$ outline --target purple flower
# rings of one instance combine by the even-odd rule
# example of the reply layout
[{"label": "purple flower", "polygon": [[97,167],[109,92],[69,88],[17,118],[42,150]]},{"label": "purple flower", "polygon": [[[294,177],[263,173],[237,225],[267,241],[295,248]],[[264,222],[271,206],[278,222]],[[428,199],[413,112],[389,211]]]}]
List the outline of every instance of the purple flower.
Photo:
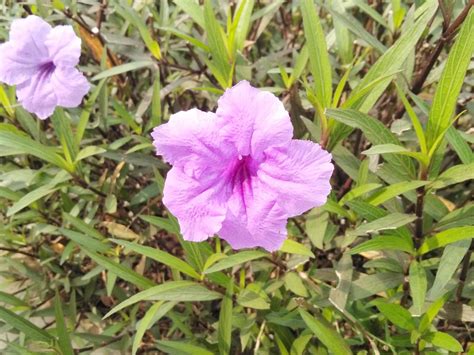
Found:
[{"label": "purple flower", "polygon": [[41,18],[36,16],[28,16],[27,18],[14,20],[11,26],[9,41],[0,45],[0,81],[8,84],[17,86],[17,97],[22,106],[27,110],[34,113],[41,119],[45,119],[53,113],[56,106],[71,107],[77,107],[90,87],[86,79],[75,67],[78,63],[81,51],[81,41],[75,34],[71,26],[57,26],[53,28]]},{"label": "purple flower", "polygon": [[270,251],[278,250],[286,237],[286,224],[289,217],[299,215],[311,208],[324,204],[331,188],[329,181],[333,171],[330,154],[313,142],[292,139],[293,130],[288,113],[279,99],[272,94],[252,87],[247,81],[242,81],[227,91],[219,100],[216,114],[193,109],[172,115],[168,123],[155,128],[152,134],[157,153],[174,166],[168,173],[164,189],[163,202],[178,219],[184,239],[191,241],[201,241],[217,234],[227,241],[234,249],[247,248],[260,246]]}]

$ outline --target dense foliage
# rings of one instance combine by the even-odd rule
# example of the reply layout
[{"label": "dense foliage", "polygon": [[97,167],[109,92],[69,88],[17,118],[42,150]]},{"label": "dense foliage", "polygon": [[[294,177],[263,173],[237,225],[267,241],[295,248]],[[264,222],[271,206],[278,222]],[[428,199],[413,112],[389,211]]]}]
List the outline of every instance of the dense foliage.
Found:
[{"label": "dense foliage", "polygon": [[[73,24],[84,45],[80,65],[93,87],[78,109],[57,109],[51,118],[42,122],[16,104],[15,87],[0,86],[0,311],[2,352],[22,354],[44,352],[65,354],[120,351],[126,353],[160,352],[174,354],[303,354],[458,353],[472,350],[474,282],[471,243],[474,233],[472,119],[474,113],[471,57],[474,49],[474,12],[471,0],[390,0],[274,1],[264,0],[218,1],[176,0],[172,1],[66,0],[17,2],[8,0],[0,1],[0,42],[7,41],[11,20],[34,13],[52,24]],[[234,251],[217,237],[197,244],[182,240],[176,219],[163,207],[161,194],[168,166],[155,156],[150,137],[152,128],[166,121],[172,113],[194,107],[213,111],[223,90],[244,79],[281,97],[291,115],[295,137],[317,141],[331,153],[336,167],[331,182],[333,190],[326,204],[288,222],[288,239],[277,253],[256,250]]]}]

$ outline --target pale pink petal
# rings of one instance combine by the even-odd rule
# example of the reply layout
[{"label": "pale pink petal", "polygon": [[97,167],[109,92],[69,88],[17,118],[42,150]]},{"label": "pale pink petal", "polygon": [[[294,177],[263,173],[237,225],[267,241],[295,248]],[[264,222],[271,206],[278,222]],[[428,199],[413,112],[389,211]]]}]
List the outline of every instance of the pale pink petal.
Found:
[{"label": "pale pink petal", "polygon": [[313,207],[324,204],[331,189],[330,180],[334,168],[331,162],[331,155],[324,150],[317,144],[310,141],[292,140],[287,148],[273,148],[265,151],[266,159],[259,167],[258,174],[259,180],[278,195],[279,204],[285,209],[289,216],[294,216],[302,213]]},{"label": "pale pink petal", "polygon": [[164,160],[174,165],[180,165],[179,161],[184,162],[190,157],[200,157],[205,165],[214,165],[223,168],[224,162],[231,154],[228,147],[223,144],[220,131],[215,114],[201,111],[197,109],[179,112],[171,116],[168,123],[160,125],[153,130],[152,136],[157,155],[162,155]]},{"label": "pale pink petal", "polygon": [[57,105],[65,107],[75,107],[79,106],[83,98],[90,89],[90,85],[84,75],[75,68],[73,67],[57,67],[52,74],[51,80],[57,100]]},{"label": "pale pink petal", "polygon": [[52,83],[52,69],[45,68],[41,70],[29,80],[18,85],[17,88],[17,97],[22,106],[28,111],[36,114],[41,119],[45,119],[53,114],[54,110],[58,103],[54,87]]},{"label": "pale pink petal", "polygon": [[248,189],[242,194],[234,193],[228,203],[229,209],[218,235],[228,242],[233,249],[252,248],[261,247],[269,251],[274,251],[279,249],[287,236],[286,228],[287,220],[287,216],[284,210],[280,207],[272,193],[266,190],[262,186],[258,186],[258,181],[253,181],[252,190]]},{"label": "pale pink petal", "polygon": [[79,59],[81,52],[81,40],[75,33],[72,26],[55,26],[49,33],[45,41],[45,44],[48,50],[50,61],[51,59],[56,66],[65,66],[74,67],[79,63]]},{"label": "pale pink petal", "polygon": [[168,173],[164,188],[163,197],[163,201],[172,214],[177,217],[180,225],[181,233],[184,239],[190,241],[202,241],[214,235],[220,229],[226,213],[225,199],[222,194],[223,186],[215,175],[210,174],[204,179],[197,180],[190,176],[179,167],[173,167]]},{"label": "pale pink petal", "polygon": [[51,30],[51,26],[39,17],[35,16],[30,16],[24,19],[18,19],[13,21],[11,26],[9,42],[0,45],[0,81],[12,85],[16,85],[24,82],[31,78],[39,69],[40,66],[48,61],[48,51],[44,45],[44,41],[46,37]]},{"label": "pale pink petal", "polygon": [[292,138],[293,130],[288,113],[279,99],[271,93],[254,88],[246,81],[242,81],[233,87],[225,91],[224,95],[219,99],[216,114],[222,122],[223,127],[223,131],[228,141],[235,145],[240,155],[244,156],[251,155],[256,159],[260,158],[263,151],[268,147],[286,145]]}]

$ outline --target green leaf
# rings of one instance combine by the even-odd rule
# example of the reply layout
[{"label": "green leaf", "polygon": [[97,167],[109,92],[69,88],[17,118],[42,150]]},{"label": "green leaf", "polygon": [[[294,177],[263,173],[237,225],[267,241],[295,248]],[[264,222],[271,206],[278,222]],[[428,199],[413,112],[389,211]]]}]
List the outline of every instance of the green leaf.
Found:
[{"label": "green leaf", "polygon": [[348,345],[338,332],[336,332],[331,324],[330,324],[321,316],[319,314],[314,316],[302,309],[298,309],[299,312],[303,320],[309,328],[316,336],[333,354],[338,355],[346,355],[352,353]]},{"label": "green leaf", "polygon": [[56,108],[51,118],[55,132],[60,141],[63,148],[64,155],[69,163],[72,164],[75,160],[79,149],[75,141],[73,136],[72,131],[70,120],[66,116],[61,108]]},{"label": "green leaf", "polygon": [[339,204],[342,206],[343,205],[347,202],[352,200],[367,193],[377,189],[381,187],[382,185],[383,184],[375,183],[369,183],[358,186],[352,189],[339,200]]},{"label": "green leaf", "polygon": [[96,146],[87,146],[78,153],[74,162],[76,163],[79,161],[95,155],[101,154],[105,152],[106,152],[106,150],[100,147]]},{"label": "green leaf", "polygon": [[474,238],[474,226],[465,226],[463,227],[453,228],[440,232],[433,236],[426,239],[425,241],[418,250],[418,254],[422,255],[430,251],[444,246],[461,240],[469,239]]},{"label": "green leaf", "polygon": [[465,181],[474,179],[474,162],[469,164],[463,164],[454,166],[445,171],[434,181],[427,188],[436,189],[441,189],[451,185]]},{"label": "green leaf", "polygon": [[199,3],[193,0],[174,0],[174,3],[184,11],[192,18],[194,22],[204,29],[205,27],[205,23],[204,16],[202,8],[199,4]]},{"label": "green leaf", "polygon": [[[218,72],[222,77],[222,81],[231,84],[230,80],[231,67],[226,47],[223,36],[223,31],[216,18],[215,11],[212,6],[211,0],[204,0],[204,23],[205,31],[208,37],[208,44],[210,48],[214,64]],[[223,86],[224,89],[231,85]]]},{"label": "green leaf", "polygon": [[154,40],[148,29],[146,24],[134,9],[130,8],[124,1],[121,5],[116,4],[115,8],[119,14],[132,24],[138,29],[141,36],[145,44],[148,49],[157,60],[161,60],[161,54],[160,47],[157,41]]},{"label": "green leaf", "polygon": [[186,342],[180,341],[158,340],[156,343],[158,348],[163,351],[169,354],[184,355],[182,354],[191,355],[215,355],[214,353],[206,349]]},{"label": "green leaf", "polygon": [[416,327],[415,323],[410,312],[403,307],[397,304],[390,304],[383,301],[374,301],[375,305],[379,310],[390,322],[399,327],[403,329],[411,331],[415,329]]},{"label": "green leaf", "polygon": [[461,241],[448,245],[444,248],[443,253],[440,259],[438,268],[434,282],[428,294],[428,299],[433,300],[438,299],[442,294],[446,292],[445,287],[451,280],[458,267],[468,250],[471,244],[471,240],[461,240]]},{"label": "green leaf", "polygon": [[297,295],[303,297],[308,297],[308,292],[301,278],[294,272],[287,272],[284,277],[284,279],[285,287],[292,292]]},{"label": "green leaf", "polygon": [[290,239],[286,239],[283,243],[279,250],[279,251],[291,254],[295,254],[307,256],[314,258],[315,257],[311,250],[306,245],[302,244]]},{"label": "green leaf", "polygon": [[62,303],[59,297],[58,291],[56,293],[54,303],[56,322],[56,330],[58,337],[58,341],[60,350],[63,355],[74,355],[75,353],[72,346],[71,341],[65,320],[64,314],[62,308]]},{"label": "green leaf", "polygon": [[168,281],[160,285],[149,288],[136,294],[117,305],[104,316],[104,319],[115,313],[138,302],[145,301],[155,300],[173,301],[177,302],[188,301],[192,302],[216,300],[222,298],[222,294],[209,290],[205,287],[197,283],[190,281],[185,281],[181,280],[179,281]]},{"label": "green leaf", "polygon": [[22,317],[5,308],[0,306],[0,317],[5,323],[14,328],[25,334],[29,338],[40,341],[48,343],[53,343],[54,337],[44,330],[38,327],[29,321]]},{"label": "green leaf", "polygon": [[100,73],[94,76],[90,81],[95,81],[110,77],[121,74],[127,72],[140,69],[145,67],[149,67],[153,65],[153,62],[150,60],[143,60],[141,61],[137,61],[115,66]]},{"label": "green leaf", "polygon": [[[402,35],[370,68],[363,78],[351,93],[350,97],[356,95],[370,83],[388,72],[393,72],[402,68],[406,60],[417,43],[423,34],[437,9],[436,1],[429,0],[417,9],[415,15],[416,21],[409,25]],[[375,87],[356,107],[362,112],[367,112],[371,109],[390,83],[391,78],[388,78]]]},{"label": "green leaf", "polygon": [[221,306],[219,316],[219,322],[217,331],[218,345],[220,354],[225,355],[230,353],[232,340],[231,336],[232,330],[232,317],[233,303],[232,299],[233,297],[234,283],[232,278],[230,278],[229,281],[225,296],[224,297],[221,302]]},{"label": "green leaf", "polygon": [[[328,109],[327,112],[328,117],[331,117],[340,122],[351,127],[360,129],[369,141],[374,145],[388,144],[401,146],[401,144],[394,134],[388,129],[378,120],[368,115],[352,109]],[[387,154],[383,156],[385,159],[396,167],[401,173],[407,177],[412,178],[414,174],[414,170],[413,165],[409,158],[403,156],[391,154]]]},{"label": "green leaf", "polygon": [[97,254],[87,249],[86,247],[82,246],[82,250],[92,259],[98,264],[116,275],[122,279],[128,281],[139,288],[145,289],[155,286],[154,282],[141,275],[127,267],[118,263],[112,261],[107,257]]},{"label": "green leaf", "polygon": [[415,260],[410,264],[409,275],[409,281],[410,291],[413,303],[413,311],[415,315],[421,315],[423,307],[425,300],[427,288],[427,278],[425,270],[423,266]]},{"label": "green leaf", "polygon": [[416,219],[416,215],[411,215],[395,212],[388,215],[370,222],[359,225],[356,229],[348,231],[345,235],[349,237],[352,236],[357,236],[375,233],[380,231],[394,229],[398,228],[412,222]]},{"label": "green leaf", "polygon": [[386,47],[375,37],[366,30],[360,23],[357,19],[347,12],[342,13],[330,8],[325,6],[325,9],[327,9],[335,19],[345,26],[345,27],[359,38],[378,51],[378,52],[383,53],[386,51]]},{"label": "green leaf", "polygon": [[380,272],[372,275],[362,274],[358,279],[353,281],[351,285],[351,289],[350,300],[356,300],[363,299],[372,296],[381,292],[385,292],[390,289],[397,287],[402,284],[404,279],[404,275],[400,273],[396,272]]},{"label": "green leaf", "polygon": [[80,145],[86,129],[92,112],[92,108],[100,94],[105,83],[106,83],[107,79],[102,79],[94,89],[84,104],[84,107],[81,113],[79,121],[77,125],[75,139],[77,146]]},{"label": "green leaf", "polygon": [[132,355],[135,355],[140,345],[142,339],[147,329],[148,329],[161,318],[176,305],[176,302],[167,302],[161,301],[156,303],[151,306],[137,325],[136,332],[133,340],[132,349]]},{"label": "green leaf", "polygon": [[437,331],[438,332],[430,333],[423,338],[428,342],[436,346],[453,352],[461,352],[464,350],[461,344],[452,336],[446,333]]},{"label": "green leaf", "polygon": [[62,171],[54,177],[51,181],[41,186],[36,189],[31,191],[22,197],[17,201],[8,209],[7,216],[11,216],[44,197],[50,194],[59,189],[59,185],[71,178],[65,171]]},{"label": "green leaf", "polygon": [[171,219],[162,217],[143,215],[138,216],[143,220],[155,226],[168,232],[177,235],[181,234],[180,233],[179,226],[174,223]]},{"label": "green leaf", "polygon": [[83,247],[85,247],[95,252],[100,252],[104,253],[108,252],[111,248],[111,246],[106,239],[99,240],[92,238],[88,235],[63,228],[60,228],[59,231],[65,236],[69,239],[73,241]]},{"label": "green leaf", "polygon": [[373,146],[369,149],[362,152],[362,154],[368,155],[389,154],[399,154],[409,156],[419,160],[420,161],[425,162],[426,160],[425,156],[418,152],[413,152],[401,146],[393,144],[382,144]]},{"label": "green leaf", "polygon": [[447,61],[434,96],[426,128],[427,144],[430,150],[438,138],[451,124],[457,101],[461,88],[465,79],[466,71],[471,61],[472,54],[474,50],[474,36],[471,35],[474,33],[474,12],[472,8],[463,23],[455,43],[450,50]]},{"label": "green leaf", "polygon": [[462,136],[460,132],[452,126],[447,130],[446,137],[449,143],[453,148],[463,163],[464,164],[469,164],[474,162],[474,154],[472,150],[469,145]]},{"label": "green leaf", "polygon": [[309,54],[310,68],[312,74],[315,87],[315,93],[318,100],[324,107],[330,107],[332,96],[332,71],[325,36],[313,0],[301,0],[301,11],[303,19],[304,32]]},{"label": "green leaf", "polygon": [[259,287],[255,284],[250,284],[240,292],[237,298],[237,301],[241,306],[256,309],[263,310],[270,309],[270,302],[266,293]]},{"label": "green leaf", "polygon": [[423,316],[422,317],[419,326],[419,330],[422,334],[423,333],[428,329],[438,313],[450,297],[450,292],[445,294],[430,305]]},{"label": "green leaf", "polygon": [[78,230],[83,233],[98,240],[104,240],[105,238],[100,232],[95,229],[90,225],[86,223],[82,220],[69,214],[64,212],[63,215],[63,219],[70,223],[73,226]]},{"label": "green leaf", "polygon": [[239,265],[252,260],[258,259],[269,255],[267,253],[255,250],[253,251],[245,251],[234,254],[218,262],[205,271],[204,274],[208,274],[219,271]]},{"label": "green leaf", "polygon": [[168,266],[175,269],[196,279],[200,279],[200,275],[188,264],[184,261],[164,251],[154,248],[122,240],[112,239],[111,241],[115,243],[123,246],[141,255],[145,256]]},{"label": "green leaf", "polygon": [[408,240],[399,236],[389,235],[384,235],[382,236],[376,237],[368,241],[362,243],[351,249],[350,252],[352,254],[359,254],[367,251],[390,250],[394,250],[403,251],[412,254],[414,254],[415,251],[412,243]]},{"label": "green leaf", "polygon": [[19,133],[15,133],[11,131],[6,131],[0,128],[0,146],[2,145],[18,149],[18,154],[24,154],[31,155],[48,162],[69,172],[73,171],[73,168],[71,164],[65,161],[63,157],[56,153],[56,149],[37,142]]},{"label": "green leaf", "polygon": [[8,293],[0,291],[0,302],[1,302],[17,307],[24,307],[29,308],[29,307],[28,303],[24,302],[24,301],[18,298],[13,295],[11,295]]},{"label": "green leaf", "polygon": [[379,205],[393,198],[401,195],[405,193],[416,189],[420,187],[428,184],[430,182],[426,181],[415,180],[413,181],[405,181],[398,183],[393,184],[386,187],[382,189],[377,193],[370,197],[368,200],[369,203],[375,206]]}]

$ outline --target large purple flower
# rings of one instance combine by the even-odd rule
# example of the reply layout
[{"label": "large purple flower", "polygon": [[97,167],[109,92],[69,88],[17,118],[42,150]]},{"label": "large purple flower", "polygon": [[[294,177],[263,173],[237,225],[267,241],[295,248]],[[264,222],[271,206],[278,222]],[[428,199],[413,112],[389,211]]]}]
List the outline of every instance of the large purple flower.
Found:
[{"label": "large purple flower", "polygon": [[278,250],[286,236],[286,224],[289,217],[298,215],[313,207],[324,204],[331,188],[329,182],[333,169],[330,154],[313,142],[292,139],[293,130],[288,113],[281,102],[273,94],[253,88],[247,81],[242,81],[227,91],[219,100],[216,114],[193,109],[172,115],[168,123],[155,128],[152,134],[157,153],[173,166],[168,174],[164,189],[164,203],[178,219],[184,239],[191,241],[202,241],[217,233],[235,249],[255,247],[259,246],[271,251]]},{"label": "large purple flower", "polygon": [[86,79],[75,67],[78,63],[81,51],[81,41],[75,34],[71,26],[58,26],[53,28],[38,16],[28,16],[27,18],[14,20],[11,26],[9,41],[0,45],[0,81],[12,85],[17,85],[17,97],[22,106],[27,110],[36,114],[41,119],[45,119],[53,113],[56,106],[71,107],[77,107],[81,102],[83,97],[88,91],[90,87]]}]

